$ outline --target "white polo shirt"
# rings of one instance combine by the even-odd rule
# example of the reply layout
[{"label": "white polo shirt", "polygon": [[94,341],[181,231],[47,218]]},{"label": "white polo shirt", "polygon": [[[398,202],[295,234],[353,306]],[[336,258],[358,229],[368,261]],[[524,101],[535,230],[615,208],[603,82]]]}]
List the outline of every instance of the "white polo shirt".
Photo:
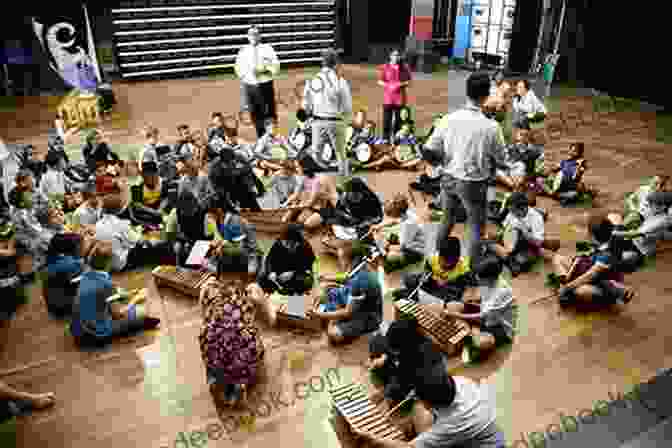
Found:
[{"label": "white polo shirt", "polygon": [[[272,81],[274,76],[278,75],[280,68],[280,64],[277,56],[271,45],[262,43],[255,46],[249,44],[242,47],[239,52],[236,58],[235,67],[236,74],[244,84],[255,85],[266,82]],[[257,76],[254,69],[262,66],[271,71],[272,75],[267,75]]]}]

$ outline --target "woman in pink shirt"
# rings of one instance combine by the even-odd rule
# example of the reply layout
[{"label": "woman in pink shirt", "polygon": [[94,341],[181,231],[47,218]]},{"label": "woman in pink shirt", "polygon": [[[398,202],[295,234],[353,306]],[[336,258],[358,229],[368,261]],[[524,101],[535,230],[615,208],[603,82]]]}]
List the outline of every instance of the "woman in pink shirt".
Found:
[{"label": "woman in pink shirt", "polygon": [[399,130],[400,119],[399,114],[401,108],[407,104],[406,89],[410,83],[411,79],[411,73],[409,68],[401,59],[401,55],[400,51],[395,49],[390,53],[390,62],[380,67],[378,84],[384,88],[384,100],[383,105],[384,113],[383,118],[384,138],[390,142]]}]

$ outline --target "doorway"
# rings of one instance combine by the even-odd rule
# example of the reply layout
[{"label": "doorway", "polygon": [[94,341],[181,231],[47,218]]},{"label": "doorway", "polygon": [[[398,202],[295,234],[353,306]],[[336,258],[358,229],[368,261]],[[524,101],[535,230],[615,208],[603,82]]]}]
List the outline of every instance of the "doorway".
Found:
[{"label": "doorway", "polygon": [[412,8],[412,0],[395,0],[392,2],[389,0],[369,0],[368,11],[369,37],[369,62],[378,64],[387,61],[389,53],[393,48],[403,48],[408,34]]}]

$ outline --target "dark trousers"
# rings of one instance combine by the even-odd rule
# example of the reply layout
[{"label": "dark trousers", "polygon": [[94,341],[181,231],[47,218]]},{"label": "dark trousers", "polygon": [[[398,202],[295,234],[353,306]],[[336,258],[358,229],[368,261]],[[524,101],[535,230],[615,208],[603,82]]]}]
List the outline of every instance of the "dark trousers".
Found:
[{"label": "dark trousers", "polygon": [[173,245],[170,241],[141,241],[134,247],[130,251],[127,258],[127,264],[124,271],[131,270],[143,266],[170,265],[176,264],[176,258]]},{"label": "dark trousers", "polygon": [[400,115],[400,111],[403,106],[391,105],[383,105],[383,137],[389,139],[391,142],[395,134],[399,131]]},{"label": "dark trousers", "polygon": [[242,110],[250,113],[254,122],[258,137],[261,138],[265,133],[265,121],[269,119],[277,120],[277,113],[276,108],[274,86],[273,81],[257,84],[259,85],[242,84]]},{"label": "dark trousers", "polygon": [[[302,294],[309,290],[312,286],[313,282],[312,274],[304,272],[295,272],[295,274],[291,280],[285,283],[277,280],[284,290],[294,294]],[[261,288],[266,292],[274,292],[278,290],[278,286],[268,278],[269,272],[262,272],[257,276],[257,281]]]}]

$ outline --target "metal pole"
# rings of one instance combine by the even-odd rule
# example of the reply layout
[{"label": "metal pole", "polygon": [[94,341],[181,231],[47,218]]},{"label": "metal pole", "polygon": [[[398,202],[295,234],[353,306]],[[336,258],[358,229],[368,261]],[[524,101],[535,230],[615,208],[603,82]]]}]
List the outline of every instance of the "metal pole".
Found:
[{"label": "metal pole", "polygon": [[562,33],[564,26],[564,22],[566,10],[566,4],[567,6],[566,0],[565,0],[562,7],[560,19],[554,47],[554,51],[553,54],[556,55],[558,54],[560,43]]}]

